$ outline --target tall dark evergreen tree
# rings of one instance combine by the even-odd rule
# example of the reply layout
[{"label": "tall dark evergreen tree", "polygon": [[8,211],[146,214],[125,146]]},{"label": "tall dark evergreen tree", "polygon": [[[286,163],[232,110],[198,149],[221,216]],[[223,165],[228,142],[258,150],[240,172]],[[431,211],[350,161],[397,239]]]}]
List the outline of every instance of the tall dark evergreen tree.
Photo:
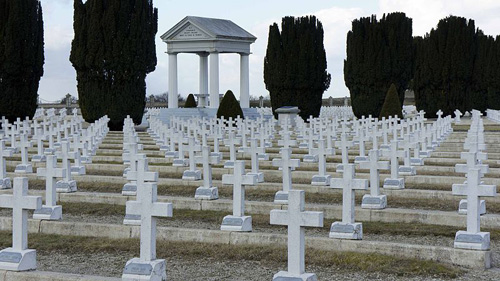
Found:
[{"label": "tall dark evergreen tree", "polygon": [[375,15],[368,17],[357,19],[352,22],[352,29],[347,36],[347,58],[344,62],[344,78],[346,85],[349,89],[354,113],[358,117],[371,115],[379,116],[386,95],[391,84],[396,86],[401,105],[403,104],[404,94],[413,76],[413,59],[414,53],[412,31],[412,20],[403,13],[398,12],[385,15],[378,22]]},{"label": "tall dark evergreen tree", "polygon": [[281,33],[276,23],[270,26],[267,50],[264,62],[264,79],[266,88],[270,93],[273,112],[278,108],[284,106],[298,106],[301,111],[300,116],[305,120],[311,115],[315,117],[319,116],[323,93],[330,87],[331,76],[327,72],[326,54],[323,43],[324,33],[321,22],[313,16],[307,16],[302,18],[286,17],[282,18]]},{"label": "tall dark evergreen tree", "polygon": [[84,3],[80,0],[74,0],[74,29],[75,35],[72,46],[70,59],[77,73],[79,102],[85,121],[92,122],[107,114],[110,119],[109,125],[111,129],[118,130],[122,128],[124,119],[128,114],[132,117],[135,123],[140,123],[143,115],[145,105],[146,87],[145,81],[146,75],[155,69],[157,61],[155,47],[155,36],[157,32],[158,11],[153,6],[152,0],[88,0]]},{"label": "tall dark evergreen tree", "polygon": [[13,122],[17,117],[23,118],[27,116],[31,118],[33,117],[37,107],[39,81],[43,73],[44,55],[43,20],[41,3],[37,0],[0,0],[0,116],[4,116]]},{"label": "tall dark evergreen tree", "polygon": [[497,36],[495,41],[491,42],[492,45],[490,51],[488,63],[488,68],[486,77],[487,89],[487,100],[488,108],[493,109],[500,110],[500,36]]}]

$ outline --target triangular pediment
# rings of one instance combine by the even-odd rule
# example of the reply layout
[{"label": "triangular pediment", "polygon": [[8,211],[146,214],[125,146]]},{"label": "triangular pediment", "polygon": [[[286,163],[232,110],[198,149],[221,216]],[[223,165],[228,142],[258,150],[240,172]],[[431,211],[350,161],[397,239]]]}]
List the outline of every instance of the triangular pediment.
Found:
[{"label": "triangular pediment", "polygon": [[199,28],[189,22],[186,24],[177,31],[172,38],[174,40],[193,40],[208,39],[212,37],[210,36]]}]

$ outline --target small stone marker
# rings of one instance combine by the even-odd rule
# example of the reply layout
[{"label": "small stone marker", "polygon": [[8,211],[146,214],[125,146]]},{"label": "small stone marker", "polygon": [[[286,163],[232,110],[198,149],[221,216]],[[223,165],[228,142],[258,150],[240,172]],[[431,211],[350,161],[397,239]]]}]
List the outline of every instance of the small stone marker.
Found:
[{"label": "small stone marker", "polygon": [[331,176],[326,174],[326,156],[329,155],[333,154],[333,149],[329,149],[325,147],[325,140],[321,138],[318,142],[318,148],[316,148],[314,152],[318,157],[318,175],[313,175],[311,184],[314,185],[328,186],[330,184]]},{"label": "small stone marker", "polygon": [[5,146],[5,140],[0,140],[0,189],[8,189],[12,188],[11,181],[11,179],[7,177],[6,168],[6,163],[5,158],[8,157],[12,157],[13,153],[12,150],[7,149]]},{"label": "small stone marker", "polygon": [[12,247],[0,251],[0,269],[4,270],[19,271],[36,270],[36,250],[32,249],[28,249],[28,210],[33,210],[40,209],[42,205],[42,200],[40,196],[28,196],[28,178],[14,178],[14,189],[12,195],[0,195],[0,208],[8,208],[12,209]]},{"label": "small stone marker", "polygon": [[378,150],[370,150],[369,155],[369,162],[363,162],[359,164],[362,169],[370,169],[370,194],[363,195],[362,204],[362,208],[373,209],[382,209],[386,208],[387,204],[387,195],[380,195],[379,180],[380,182],[379,170],[389,170],[389,162],[385,161],[379,161],[379,154]]},{"label": "small stone marker", "polygon": [[292,178],[291,173],[293,169],[300,166],[300,159],[290,159],[291,155],[291,148],[281,148],[280,151],[283,158],[279,159],[274,158],[272,162],[273,166],[281,167],[283,174],[282,178],[283,180],[283,190],[279,191],[275,194],[274,203],[287,204],[288,200],[288,193],[292,188]]},{"label": "small stone marker", "polygon": [[288,226],[288,271],[280,271],[272,277],[276,281],[281,280],[314,281],[318,279],[314,273],[305,273],[305,236],[304,227],[323,227],[323,212],[318,212],[304,211],[305,207],[305,192],[302,190],[289,190],[288,210],[271,210],[270,217],[270,224],[275,225],[284,225]]},{"label": "small stone marker", "polygon": [[[166,271],[166,263],[164,259],[156,259],[156,221],[157,217],[172,217],[173,213],[173,208],[171,203],[157,202],[157,183],[150,182],[139,185],[137,201],[127,201],[126,206],[127,214],[131,214],[140,217],[140,258],[133,258],[126,263],[122,276],[122,280],[126,281],[147,280],[155,281],[166,280],[167,276]],[[141,160],[141,164],[148,163]]]},{"label": "small stone marker", "polygon": [[189,170],[185,170],[183,173],[182,179],[185,180],[189,180],[194,181],[201,180],[201,171],[196,169],[195,151],[196,152],[201,151],[201,146],[195,144],[195,138],[193,137],[189,137],[188,145],[189,159]]},{"label": "small stone marker", "polygon": [[461,118],[460,118],[463,114],[459,111],[461,110],[456,109],[454,113],[455,115],[455,123],[459,124],[460,122],[461,124]]},{"label": "small stone marker", "polygon": [[45,196],[46,194],[45,204],[39,209],[34,211],[33,219],[56,220],[62,220],[62,206],[56,205],[57,201],[56,196],[56,178],[62,178],[67,171],[63,168],[57,168],[57,157],[53,155],[48,155],[46,161],[46,168],[37,168],[37,176],[46,178],[46,187]]},{"label": "small stone marker", "polygon": [[355,179],[355,164],[349,164],[345,166],[343,174],[343,179],[331,179],[331,188],[339,189],[343,189],[342,218],[342,222],[334,222],[330,229],[329,237],[332,238],[346,239],[361,240],[363,235],[362,228],[362,223],[355,223],[355,190],[368,190],[368,180],[364,179]]},{"label": "small stone marker", "polygon": [[72,180],[71,173],[71,164],[70,159],[74,159],[76,156],[74,152],[69,152],[69,143],[66,141],[61,141],[61,152],[56,153],[62,158],[62,166],[65,170],[64,178],[56,183],[56,188],[57,192],[64,193],[69,193],[77,191],[77,185],[75,180]]},{"label": "small stone marker", "polygon": [[22,163],[17,165],[15,169],[15,173],[19,173],[24,174],[33,173],[32,165],[28,162],[28,147],[32,147],[32,143],[28,139],[28,138],[27,134],[22,133],[24,134],[21,134],[21,140],[19,144],[21,148],[21,153]]},{"label": "small stone marker", "polygon": [[224,174],[222,178],[222,184],[233,184],[233,214],[224,217],[221,227],[221,230],[230,231],[252,231],[252,216],[244,216],[245,210],[245,185],[257,185],[257,176],[254,174],[245,174],[245,161],[237,160],[234,164],[234,175]]},{"label": "small stone marker", "polygon": [[384,181],[383,188],[386,189],[405,189],[405,182],[404,178],[399,178],[399,158],[404,158],[405,154],[405,151],[398,150],[398,142],[393,140],[390,145],[390,151],[384,151],[384,155],[390,154],[390,164],[391,174],[390,178],[386,178]]},{"label": "small stone marker", "polygon": [[259,172],[259,154],[264,154],[265,152],[265,148],[259,148],[257,142],[259,141],[255,138],[250,140],[250,147],[244,148],[243,150],[245,153],[249,153],[251,156],[251,171],[248,175],[255,175],[257,178],[257,180],[260,184],[260,182],[264,182],[264,174],[261,172]]},{"label": "small stone marker", "polygon": [[211,165],[218,164],[222,161],[218,156],[210,156],[210,146],[202,146],[202,156],[196,156],[196,163],[201,163],[203,166],[203,186],[197,187],[195,194],[195,199],[208,200],[214,200],[218,199],[218,188],[213,186],[212,185],[212,169]]},{"label": "small stone marker", "polygon": [[490,250],[490,232],[480,232],[479,196],[485,196],[492,197],[496,196],[496,185],[480,185],[480,169],[473,168],[468,171],[466,184],[453,184],[452,189],[452,195],[466,195],[468,204],[467,209],[467,231],[458,231],[455,236],[454,247],[458,248],[476,250]]}]

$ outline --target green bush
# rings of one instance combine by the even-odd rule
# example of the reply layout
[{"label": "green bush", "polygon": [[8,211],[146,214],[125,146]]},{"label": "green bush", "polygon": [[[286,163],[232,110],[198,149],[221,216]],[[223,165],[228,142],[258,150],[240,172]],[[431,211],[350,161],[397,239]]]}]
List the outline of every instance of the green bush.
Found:
[{"label": "green bush", "polygon": [[187,97],[184,107],[185,108],[195,108],[197,107],[197,103],[196,102],[193,94],[189,94]]},{"label": "green bush", "polygon": [[238,101],[231,90],[228,90],[221,101],[217,112],[217,118],[219,118],[224,117],[227,121],[230,117],[234,120],[238,115],[242,118],[244,118],[242,109]]},{"label": "green bush", "polygon": [[389,116],[393,116],[397,115],[398,117],[403,118],[402,109],[401,102],[400,104],[398,93],[395,84],[391,84],[391,85],[386,95],[385,100],[382,107],[379,118],[381,119],[382,117],[389,118]]}]

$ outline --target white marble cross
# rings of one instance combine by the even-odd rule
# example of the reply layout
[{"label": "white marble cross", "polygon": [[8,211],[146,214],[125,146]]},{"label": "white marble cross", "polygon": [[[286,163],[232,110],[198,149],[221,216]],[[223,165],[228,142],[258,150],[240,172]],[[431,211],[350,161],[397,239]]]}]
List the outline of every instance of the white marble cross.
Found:
[{"label": "white marble cross", "polygon": [[468,169],[467,178],[467,183],[461,184],[452,184],[452,195],[463,195],[467,196],[467,232],[461,231],[457,232],[454,244],[455,248],[461,248],[483,250],[489,249],[490,245],[489,233],[480,232],[480,196],[492,197],[496,196],[496,185],[484,185],[480,184],[481,180],[480,169],[476,168]]},{"label": "white marble cross", "polygon": [[341,141],[336,141],[335,144],[336,147],[341,149],[342,157],[342,164],[338,165],[337,168],[337,172],[341,172],[343,171],[343,167],[349,163],[348,150],[353,144],[353,142],[351,141],[347,141],[347,137],[346,133],[342,133],[341,136]]},{"label": "white marble cross", "polygon": [[318,148],[315,148],[313,151],[314,154],[318,155],[318,175],[313,176],[311,184],[314,185],[329,185],[330,183],[331,176],[326,174],[326,159],[327,155],[333,155],[334,153],[334,148],[330,149],[326,148],[325,141],[324,139],[319,139],[318,142]]},{"label": "white marble cross", "polygon": [[230,153],[229,152],[230,159],[224,163],[224,168],[232,168],[234,164],[234,161],[236,161],[236,150],[235,145],[237,145],[241,144],[241,139],[236,138],[234,132],[230,131],[228,135],[228,138],[224,140],[224,144],[229,147]]},{"label": "white marble cross", "polygon": [[391,174],[390,178],[385,178],[383,187],[390,189],[404,189],[405,185],[404,178],[399,178],[399,158],[404,158],[406,152],[402,150],[398,150],[398,142],[393,140],[390,145],[390,151],[383,151],[384,156],[390,156],[390,166]]},{"label": "white marble cross", "polygon": [[[201,163],[203,167],[203,186],[197,188],[195,196],[195,199],[207,199],[212,200],[218,198],[218,194],[217,187],[212,187],[212,165],[220,164],[221,160],[218,156],[210,156],[210,146],[202,146],[202,156],[195,156],[196,163]],[[211,194],[210,198],[206,198],[207,194]]]},{"label": "white marble cross", "polygon": [[386,195],[380,195],[379,180],[380,182],[379,170],[389,170],[389,161],[379,161],[379,154],[378,150],[369,150],[369,161],[360,163],[360,167],[363,169],[370,169],[370,194],[363,196],[362,208],[381,209],[385,208],[387,202]]},{"label": "white marble cross", "polygon": [[222,178],[222,184],[233,184],[233,214],[230,216],[225,216],[221,226],[221,230],[236,231],[252,231],[252,221],[250,216],[245,216],[245,185],[257,185],[257,176],[255,175],[245,174],[245,161],[237,160],[234,164],[234,175],[224,174]]},{"label": "white marble cross", "polygon": [[356,156],[355,159],[355,163],[359,163],[362,162],[367,161],[367,159],[365,151],[365,141],[366,141],[364,133],[364,128],[361,128],[359,131],[358,141],[359,149],[359,156]]},{"label": "white marble cross", "polygon": [[282,158],[280,159],[275,158],[272,162],[273,166],[281,167],[283,174],[282,178],[283,180],[283,190],[276,193],[274,203],[282,203],[286,204],[289,190],[292,190],[292,178],[291,173],[293,169],[300,166],[300,159],[291,159],[291,148],[281,148],[280,150]]},{"label": "white marble cross", "polygon": [[29,162],[28,157],[28,148],[32,146],[32,142],[28,140],[28,135],[26,134],[21,134],[19,146],[21,147],[21,160],[22,158],[21,164],[16,165],[15,173],[33,173],[32,166]]},{"label": "white marble cross", "polygon": [[37,142],[37,155],[34,155],[32,158],[32,162],[45,162],[46,157],[45,156],[44,154],[43,143],[44,140],[47,140],[47,136],[43,134],[42,129],[40,128],[35,128],[35,134],[33,137]]},{"label": "white marble cross", "polygon": [[288,210],[271,210],[270,217],[270,224],[275,225],[284,225],[288,226],[288,272],[281,271],[272,278],[275,280],[282,276],[288,277],[303,278],[298,280],[310,280],[305,276],[310,274],[305,273],[305,231],[304,227],[323,227],[323,212],[317,212],[305,211],[305,192],[302,190],[289,190],[289,199]]},{"label": "white marble cross", "polygon": [[[0,264],[2,264],[1,269],[13,270],[15,271],[36,269],[36,251],[28,249],[28,210],[33,210],[40,209],[42,205],[42,200],[40,196],[28,196],[28,179],[24,177],[19,177],[14,179],[13,195],[6,194],[0,195],[0,208],[8,208],[12,209],[12,247],[0,251]],[[20,256],[17,262],[9,261],[9,256],[11,256],[16,255]]]},{"label": "white marble cross", "polygon": [[196,141],[194,137],[189,137],[188,140],[188,144],[187,148],[189,156],[189,169],[183,172],[182,180],[191,180],[195,181],[201,179],[201,171],[197,170],[196,167],[195,152],[197,152],[201,151],[201,145],[195,143]]},{"label": "white marble cross", "polygon": [[5,146],[5,140],[0,140],[0,189],[7,189],[11,188],[11,182],[10,178],[7,177],[6,168],[6,162],[5,158],[8,157],[12,157],[13,153],[12,150],[8,150]]},{"label": "white marble cross", "polygon": [[61,151],[56,153],[57,157],[62,159],[62,166],[65,170],[63,179],[56,184],[58,192],[72,192],[76,191],[76,181],[72,180],[71,173],[71,164],[70,159],[74,159],[76,157],[76,153],[70,152],[69,145],[68,141],[61,141]]},{"label": "white marble cross", "polygon": [[250,139],[250,147],[244,148],[243,147],[243,152],[246,153],[250,154],[251,158],[251,175],[255,175],[257,178],[258,182],[264,182],[264,174],[261,172],[259,172],[259,154],[261,154],[265,153],[265,148],[261,148],[257,145],[258,140],[254,138],[255,139]]},{"label": "white marble cross", "polygon": [[57,157],[53,155],[48,155],[46,161],[46,168],[37,168],[37,177],[45,177],[46,181],[45,203],[40,210],[36,210],[34,214],[34,219],[38,219],[59,220],[62,218],[62,210],[61,206],[57,206],[56,191],[56,178],[62,178],[66,171],[64,168],[57,168]]},{"label": "white marble cross", "polygon": [[461,119],[460,118],[463,114],[459,111],[461,110],[456,109],[454,112],[455,116],[455,123],[461,123]]},{"label": "white marble cross", "polygon": [[362,223],[355,223],[355,190],[368,190],[368,180],[364,179],[355,179],[355,164],[349,164],[345,167],[342,179],[331,179],[331,188],[343,190],[342,213],[342,222],[335,222],[332,224],[329,236],[332,238],[355,239],[362,239]]},{"label": "white marble cross", "polygon": [[290,133],[287,131],[283,133],[283,138],[282,140],[278,140],[278,145],[283,147],[284,148],[288,148],[293,146],[297,146],[297,141],[290,138]]},{"label": "white marble cross", "polygon": [[441,119],[442,119],[443,112],[440,110],[439,109],[436,113],[437,117],[438,115],[438,120]]},{"label": "white marble cross", "polygon": [[469,169],[476,168],[480,170],[480,175],[483,176],[489,171],[489,165],[485,164],[480,164],[479,161],[478,156],[478,152],[461,152],[461,159],[462,159],[466,160],[466,164],[456,164],[455,167],[455,172],[467,174],[469,170]]}]

